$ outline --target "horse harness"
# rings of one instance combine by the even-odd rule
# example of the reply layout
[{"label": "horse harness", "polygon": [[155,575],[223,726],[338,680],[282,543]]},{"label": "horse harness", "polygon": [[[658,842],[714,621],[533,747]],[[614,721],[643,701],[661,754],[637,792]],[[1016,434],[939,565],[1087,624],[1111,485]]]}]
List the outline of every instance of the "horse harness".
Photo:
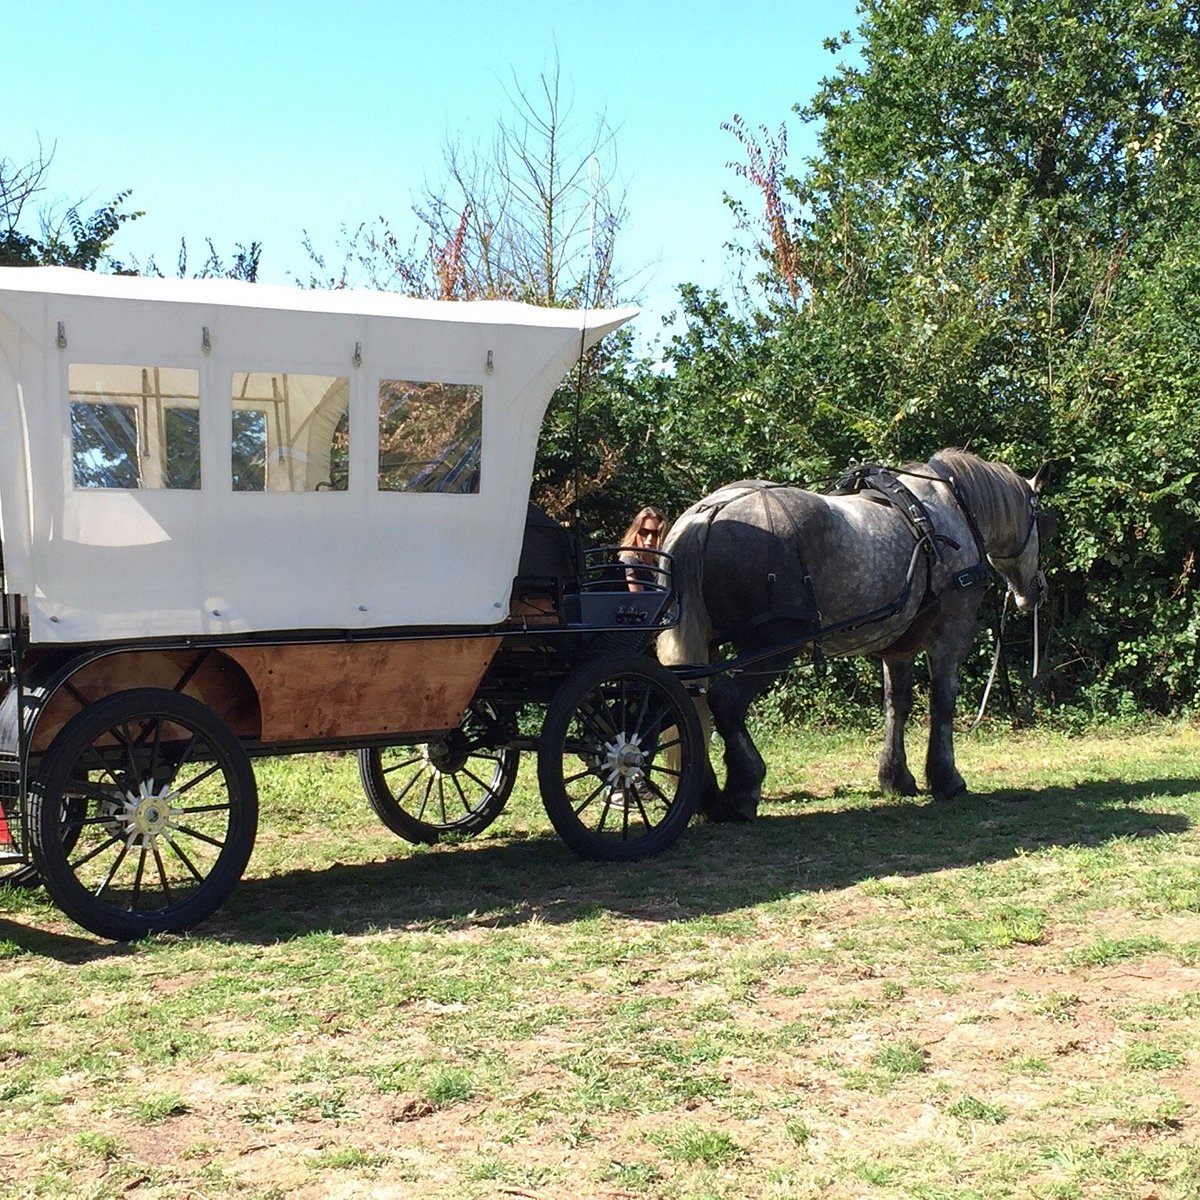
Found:
[{"label": "horse harness", "polygon": [[[941,597],[934,584],[933,567],[942,561],[942,545],[956,551],[962,547],[953,538],[937,532],[925,505],[901,480],[902,471],[873,464],[857,465],[837,480],[827,493],[833,495],[866,494],[866,498],[893,506],[912,532],[916,543],[912,562],[901,592],[887,604],[870,612],[823,627],[812,578],[804,560],[798,528],[790,510],[772,493],[789,485],[751,480],[727,486],[738,491],[697,510],[706,515],[709,529],[723,507],[752,493],[757,497],[775,548],[783,544],[776,527],[779,513],[791,528],[795,559],[792,565],[799,568],[801,598],[799,608],[779,608],[771,599],[779,574],[789,565],[781,560],[770,565],[766,577],[768,603],[766,611],[739,625],[735,633],[742,635],[759,626],[781,619],[796,620],[807,630],[799,645],[811,641],[814,665],[823,669],[825,658],[821,644],[823,638],[893,617],[905,608],[912,594],[916,563],[923,559],[925,564],[924,595],[907,629],[888,650],[902,652],[933,614]],[[948,485],[968,525],[978,553],[977,563],[953,575],[952,587],[961,590],[988,584],[991,575],[982,534],[954,476],[923,476]],[[782,557],[782,549],[773,552]]]},{"label": "horse harness", "polygon": [[[907,523],[916,540],[913,566],[919,555],[925,562],[924,595],[909,625],[896,641],[880,653],[909,654],[918,648],[928,625],[935,615],[943,593],[934,588],[933,565],[943,562],[942,545],[956,551],[962,547],[948,535],[937,532],[925,504],[902,482],[901,474],[917,474],[872,464],[862,464],[854,467],[839,479],[829,491],[835,495],[863,494],[892,506]],[[951,585],[956,591],[985,586],[990,582],[990,572],[984,538],[955,476],[921,475],[948,486],[970,530],[977,554],[976,563],[953,574]],[[911,567],[905,586],[894,605],[897,612],[906,604],[913,583]]]},{"label": "horse harness", "polygon": [[[915,474],[873,464],[857,465],[840,478],[828,492],[833,495],[844,495],[870,493],[893,506],[906,521],[920,546],[925,552],[927,567],[927,592],[932,590],[932,564],[943,560],[939,544],[958,551],[961,547],[958,542],[944,534],[937,533],[925,505],[901,480],[901,474]],[[989,581],[988,558],[983,537],[974,516],[958,483],[954,476],[920,476],[947,485],[967,523],[975,545],[978,557],[975,564],[955,574],[952,581],[954,588],[961,590],[985,584]]]}]

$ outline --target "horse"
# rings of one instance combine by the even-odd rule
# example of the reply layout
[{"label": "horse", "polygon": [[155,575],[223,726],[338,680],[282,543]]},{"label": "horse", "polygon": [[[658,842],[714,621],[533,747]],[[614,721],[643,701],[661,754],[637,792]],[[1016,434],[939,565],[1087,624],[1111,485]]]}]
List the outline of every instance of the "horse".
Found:
[{"label": "horse", "polygon": [[731,669],[719,671],[707,692],[708,708],[725,748],[726,781],[722,792],[709,763],[700,811],[711,821],[750,821],[756,814],[766,770],[745,724],[748,707],[810,646],[815,658],[877,654],[883,663],[885,732],[877,775],[883,793],[911,797],[919,792],[906,758],[904,731],[912,706],[914,656],[925,651],[932,686],[925,780],[935,799],[951,799],[967,790],[955,763],[952,725],[961,664],[974,638],[978,608],[993,569],[1002,576],[1019,612],[1032,613],[1045,597],[1046,579],[1038,564],[1042,543],[1052,535],[1053,518],[1038,503],[1049,474],[1047,463],[1029,480],[1007,466],[961,450],[943,449],[926,461],[891,469],[868,465],[854,468],[827,494],[762,480],[747,480],[723,486],[684,511],[665,540],[679,598],[679,622],[658,636],[657,655],[665,665],[706,664],[716,648],[730,643],[736,656]]}]

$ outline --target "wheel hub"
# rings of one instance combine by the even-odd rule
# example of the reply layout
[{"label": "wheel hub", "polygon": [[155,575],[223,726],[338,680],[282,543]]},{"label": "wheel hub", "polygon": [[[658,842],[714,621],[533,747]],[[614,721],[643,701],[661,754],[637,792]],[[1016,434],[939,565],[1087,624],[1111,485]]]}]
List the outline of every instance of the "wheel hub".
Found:
[{"label": "wheel hub", "polygon": [[113,830],[125,839],[127,846],[153,846],[157,838],[178,828],[181,811],[170,803],[177,795],[168,783],[157,789],[151,780],[142,780],[137,792],[127,791],[121,799],[114,801],[111,816]]},{"label": "wheel hub", "polygon": [[601,771],[611,785],[622,785],[635,783],[643,778],[646,758],[639,744],[640,740],[638,734],[628,738],[623,732],[618,734],[613,741],[606,743],[604,755],[600,765]]},{"label": "wheel hub", "polygon": [[459,730],[446,737],[426,744],[422,748],[422,755],[434,771],[443,774],[454,774],[462,769],[469,757],[468,742]]}]

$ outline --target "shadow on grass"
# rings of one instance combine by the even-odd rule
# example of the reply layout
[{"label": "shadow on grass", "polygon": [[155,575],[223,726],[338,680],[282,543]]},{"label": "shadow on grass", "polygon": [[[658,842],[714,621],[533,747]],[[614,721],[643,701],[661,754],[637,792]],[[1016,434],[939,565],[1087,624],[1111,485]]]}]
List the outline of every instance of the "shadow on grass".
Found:
[{"label": "shadow on grass", "polygon": [[[564,924],[612,914],[666,922],[716,915],[810,891],[841,889],[871,878],[924,874],[1005,859],[1051,847],[1097,847],[1122,839],[1152,839],[1188,831],[1193,823],[1185,813],[1159,810],[1154,801],[1200,793],[1200,778],[1140,781],[1093,781],[1073,787],[1003,789],[946,803],[858,796],[819,801],[799,792],[766,801],[756,822],[744,825],[693,825],[670,851],[657,858],[631,864],[583,862],[550,833],[513,840],[503,836],[503,818],[482,839],[425,850],[402,849],[394,860],[335,864],[242,880],[224,907],[195,931],[197,935],[235,943],[266,944],[328,933],[353,935],[392,929],[439,930],[480,926],[501,928],[531,923]],[[72,962],[88,962],[132,949],[12,921],[0,914],[0,940],[28,952]]]},{"label": "shadow on grass", "polygon": [[297,870],[243,882],[224,911],[206,925],[205,930],[235,941],[271,941],[320,932],[361,933],[375,929],[495,926],[582,921],[608,912],[665,922],[714,915],[811,890],[838,889],[881,876],[922,874],[1005,859],[1049,847],[1097,847],[1118,839],[1153,838],[1189,831],[1193,822],[1184,814],[1139,806],[1167,797],[1200,793],[1200,780],[1095,781],[1076,787],[1001,790],[945,803],[875,799],[836,809],[814,808],[805,796],[787,796],[766,803],[757,822],[746,825],[693,825],[668,854],[633,864],[584,862],[550,834],[516,841],[485,840],[438,848],[383,862],[337,864],[321,870]]},{"label": "shadow on grass", "polygon": [[77,964],[103,959],[130,952],[130,947],[109,943],[99,943],[90,935],[82,932],[62,933],[55,930],[21,924],[0,916],[0,948],[9,943],[24,952],[55,960]]}]

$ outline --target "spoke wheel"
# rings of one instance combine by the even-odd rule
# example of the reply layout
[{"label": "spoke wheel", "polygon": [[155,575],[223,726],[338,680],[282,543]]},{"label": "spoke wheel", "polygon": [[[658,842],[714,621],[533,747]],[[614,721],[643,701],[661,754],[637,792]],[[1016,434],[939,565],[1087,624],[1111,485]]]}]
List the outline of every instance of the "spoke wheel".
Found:
[{"label": "spoke wheel", "polygon": [[415,844],[434,844],[447,834],[473,836],[489,826],[504,809],[517,775],[520,754],[514,749],[489,745],[490,730],[495,728],[497,716],[491,705],[474,705],[460,729],[432,742],[408,746],[361,749],[358,754],[360,774],[370,805],[386,826],[397,835]]},{"label": "spoke wheel", "polygon": [[26,889],[34,888],[40,885],[41,881],[35,868],[31,865],[24,865],[15,868],[5,874],[0,874],[0,887],[8,887]]},{"label": "spoke wheel", "polygon": [[156,932],[186,930],[218,909],[240,879],[253,847],[257,821],[257,788],[249,760],[239,740],[216,714],[194,699],[165,689],[137,689],[114,694],[86,707],[63,728],[46,753],[30,798],[33,862],[51,896],[64,913],[97,936],[129,941]]},{"label": "spoke wheel", "polygon": [[696,809],[702,780],[704,750],[700,723],[691,697],[671,672],[645,655],[614,655],[588,662],[567,679],[550,704],[538,747],[538,776],[543,802],[556,831],[575,852],[588,859],[631,861],[663,852],[680,836]]}]

